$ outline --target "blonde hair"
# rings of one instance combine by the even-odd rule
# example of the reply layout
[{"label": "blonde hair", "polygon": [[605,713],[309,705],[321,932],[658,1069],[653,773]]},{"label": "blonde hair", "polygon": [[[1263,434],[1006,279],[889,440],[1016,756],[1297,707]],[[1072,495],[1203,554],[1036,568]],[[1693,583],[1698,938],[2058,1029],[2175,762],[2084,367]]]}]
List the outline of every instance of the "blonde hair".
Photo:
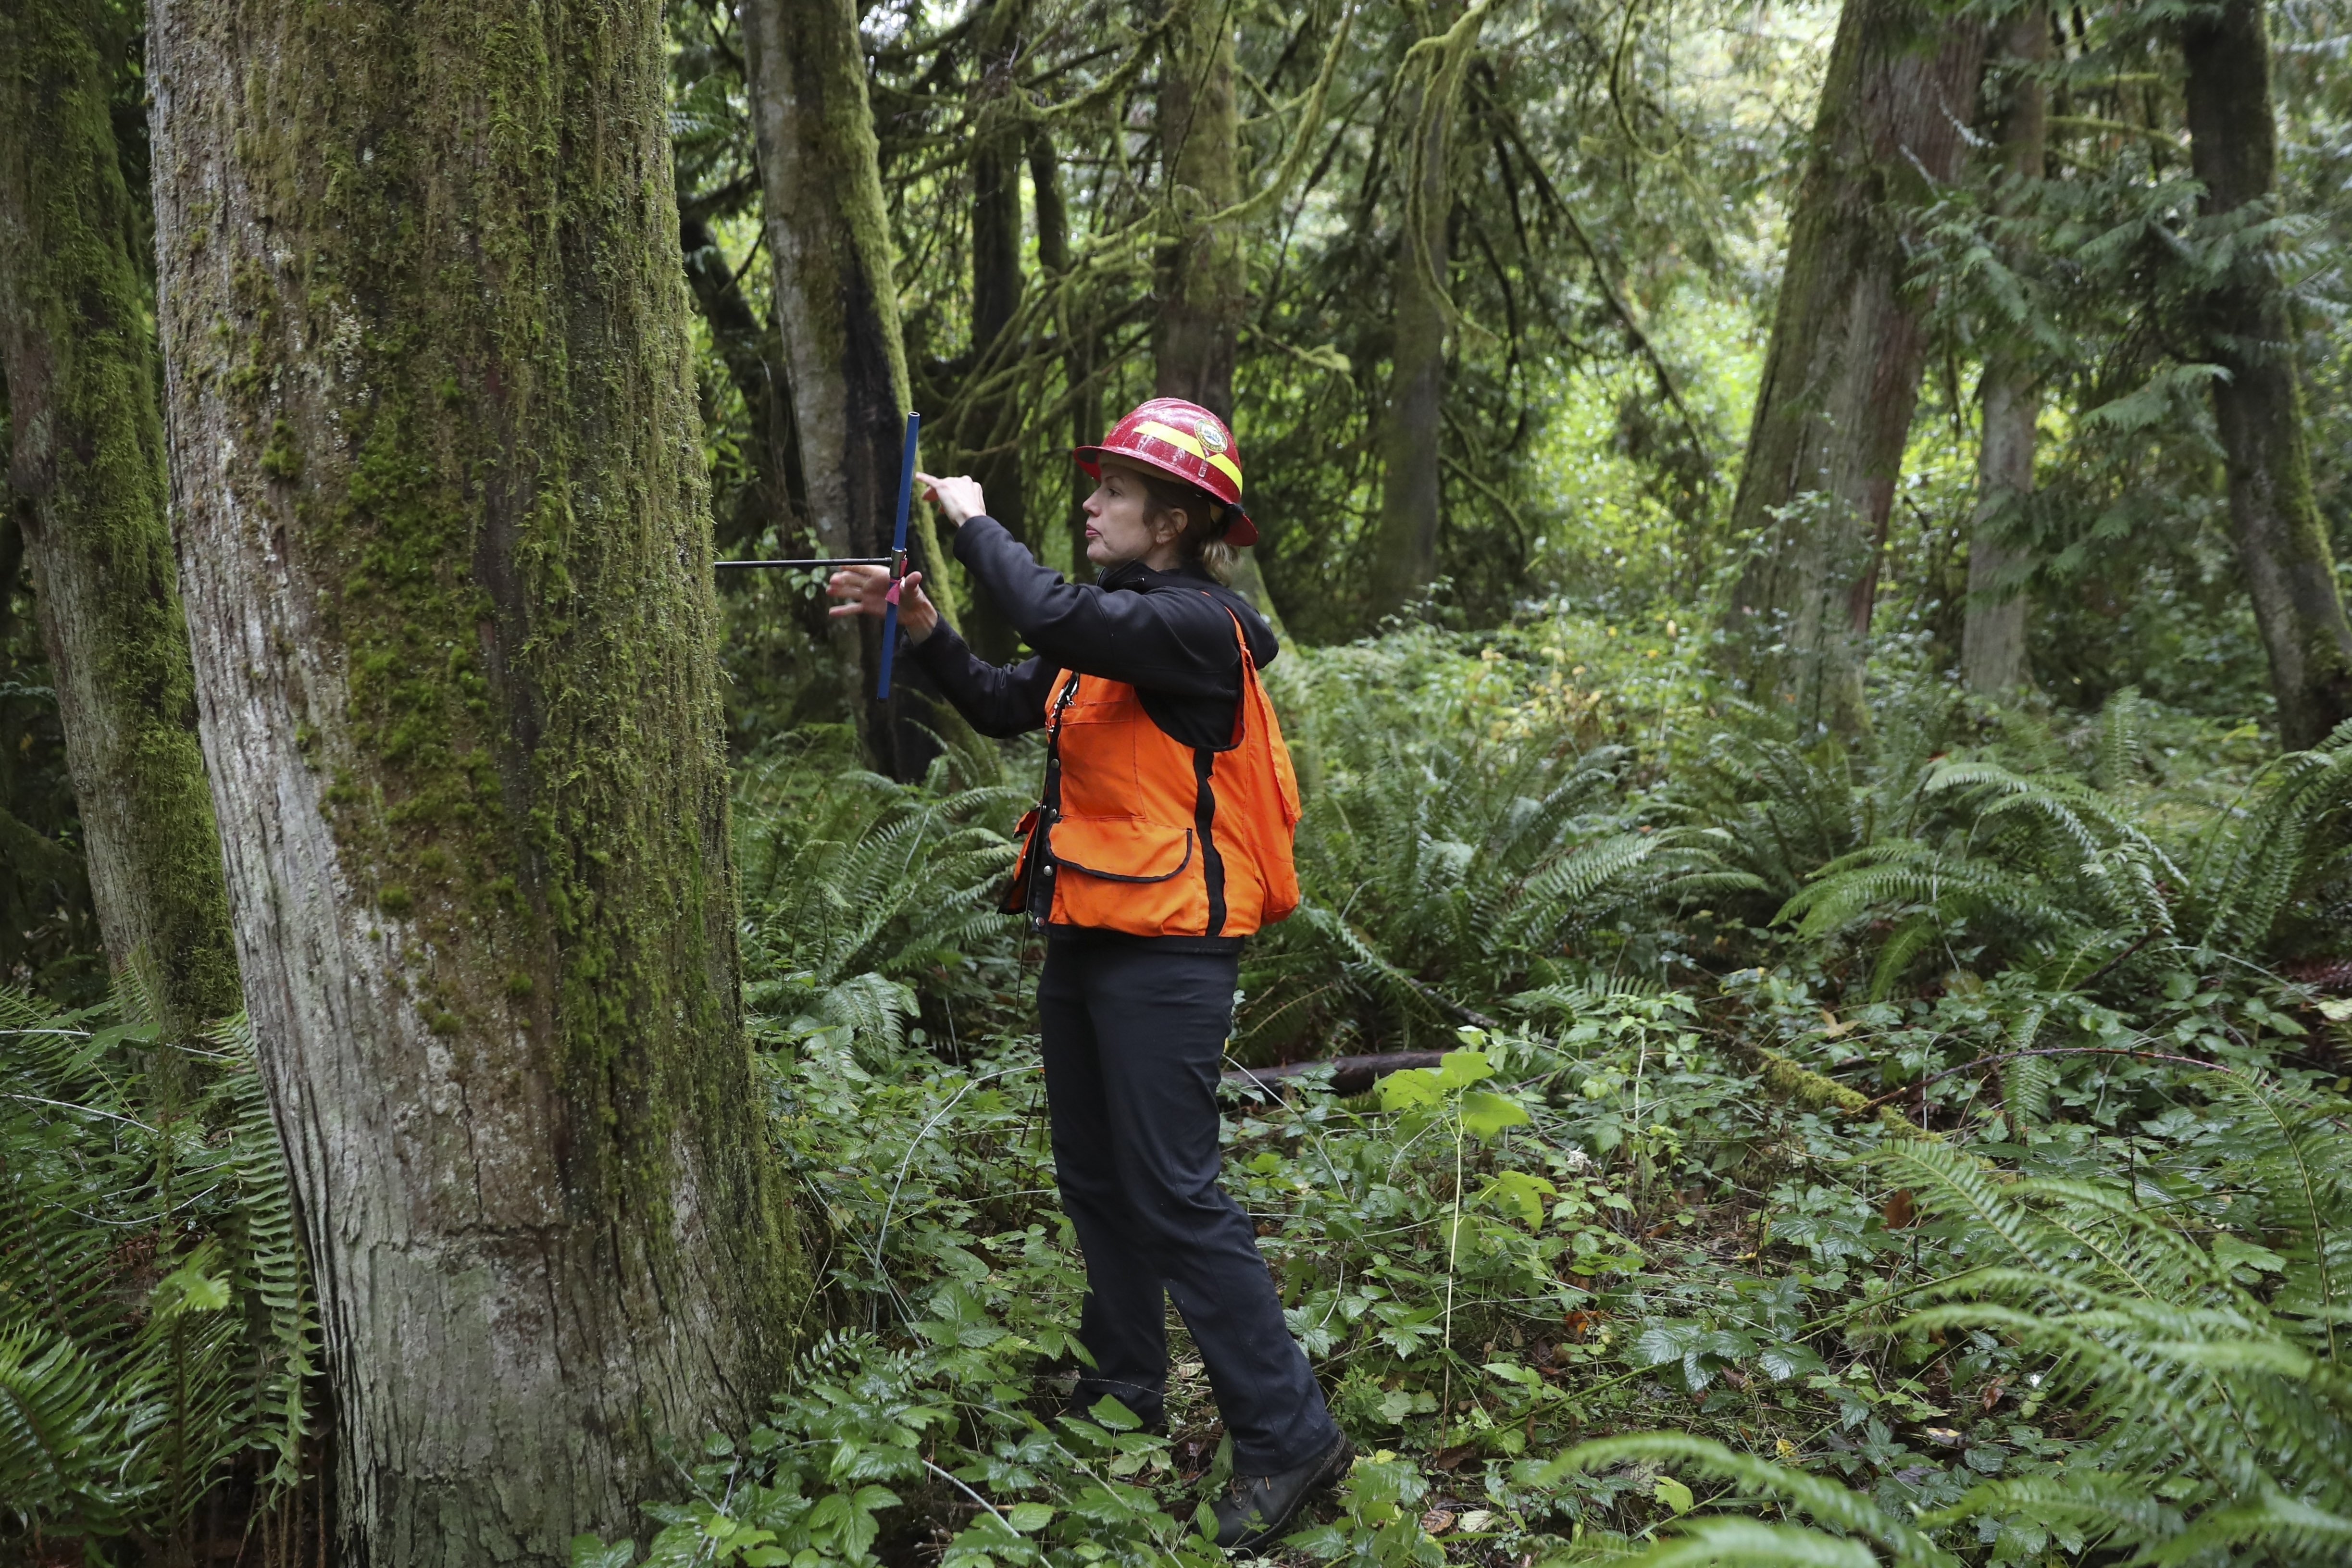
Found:
[{"label": "blonde hair", "polygon": [[1220,584],[1228,584],[1237,558],[1236,549],[1224,539],[1233,517],[1226,505],[1199,488],[1138,466],[1128,467],[1143,483],[1147,494],[1146,523],[1181,510],[1187,521],[1176,542],[1186,563],[1198,564]]}]

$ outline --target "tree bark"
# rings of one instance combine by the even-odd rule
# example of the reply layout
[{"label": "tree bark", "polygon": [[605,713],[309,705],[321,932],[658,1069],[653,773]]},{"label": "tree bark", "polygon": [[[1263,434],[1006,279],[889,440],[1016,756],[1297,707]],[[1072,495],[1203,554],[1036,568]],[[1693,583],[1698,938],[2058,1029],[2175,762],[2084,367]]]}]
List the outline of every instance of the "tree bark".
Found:
[{"label": "tree bark", "polygon": [[[2216,421],[2228,462],[2228,496],[2233,535],[2269,661],[2283,747],[2297,751],[2316,745],[2352,713],[2352,636],[2312,488],[2289,305],[2267,237],[2232,234],[2239,253],[2199,304],[2207,355],[2228,374],[2212,387]],[[2188,62],[2187,104],[2194,173],[2205,189],[2200,209],[2209,219],[2262,219],[2275,198],[2276,137],[2266,25],[2261,0],[2222,0],[2216,11],[2185,26],[2182,41]],[[2212,224],[2215,240],[2230,226]]]},{"label": "tree bark", "polygon": [[30,565],[79,816],[91,892],[110,968],[137,975],[165,1029],[178,1036],[236,1011],[240,995],[217,837],[196,730],[196,701],[167,521],[163,434],[143,280],[129,243],[136,224],[109,114],[113,67],[100,48],[101,16],[89,0],[22,0],[0,15],[0,343],[14,423],[9,486]]},{"label": "tree bark", "polygon": [[[1098,442],[1103,436],[1100,384],[1095,371],[1098,340],[1088,300],[1064,282],[1071,269],[1067,210],[1053,142],[1044,127],[1032,129],[1027,148],[1036,222],[1039,264],[1045,276],[1063,285],[1055,328],[1064,346],[1064,374],[1070,396],[1070,442],[1073,448]],[[1085,518],[1081,508],[1096,481],[1073,463],[1069,468],[1070,505],[1066,517],[1073,579],[1087,572]]]},{"label": "tree bark", "polygon": [[761,322],[705,219],[690,215],[682,217],[680,234],[687,279],[730,379],[744,401],[751,431],[751,458],[756,482],[745,487],[717,542],[723,552],[738,551],[775,527],[791,554],[801,479],[792,403],[782,365],[779,335],[772,325]]},{"label": "tree bark", "polygon": [[[2024,354],[2011,346],[1997,345],[1987,356],[1981,384],[1980,440],[1977,478],[1978,497],[1969,543],[1969,592],[1962,637],[1961,674],[1969,689],[1991,696],[2011,691],[2026,682],[2025,637],[2030,602],[2017,578],[2025,554],[2004,540],[2015,510],[2033,490],[2040,402],[2038,385]],[[1995,206],[2004,216],[2015,216],[2027,185],[2044,177],[2047,132],[2045,89],[2034,69],[2049,57],[2049,14],[2036,6],[2014,19],[2004,40],[2005,54],[2019,68],[2006,109],[2000,142],[1999,175],[2005,184]]]},{"label": "tree bark", "polygon": [[156,0],[150,30],[161,296],[173,506],[202,718],[247,995],[317,1279],[337,1427],[340,1560],[357,1564],[564,1563],[573,1533],[631,1534],[642,1501],[676,1491],[659,1446],[752,1420],[782,1377],[805,1286],[787,1187],[770,1152],[741,1022],[707,500],[666,116],[659,5],[351,0],[324,14],[305,0]]},{"label": "tree bark", "polygon": [[[1167,31],[1157,108],[1163,181],[1169,202],[1170,238],[1160,252],[1154,329],[1154,395],[1192,401],[1233,425],[1238,337],[1248,306],[1246,237],[1239,222],[1207,220],[1238,205],[1241,195],[1233,11],[1224,0],[1171,0],[1184,8]],[[1281,621],[1252,546],[1237,551],[1233,584],[1282,634]]]},{"label": "tree bark", "polygon": [[[1017,382],[1008,378],[1022,359],[1021,345],[1009,336],[1024,292],[1020,172],[1025,153],[1021,127],[1001,106],[1003,91],[1020,58],[1027,8],[1022,0],[991,0],[977,32],[976,132],[971,156],[971,375],[982,386],[971,402],[958,440],[973,456],[971,471],[983,486],[991,516],[1024,542],[1032,543],[1020,448],[1022,400]],[[972,595],[963,631],[977,651],[993,662],[1008,662],[1017,648],[1018,636],[985,594]]]},{"label": "tree bark", "polygon": [[1373,618],[1398,612],[1430,585],[1435,575],[1442,510],[1442,405],[1449,333],[1446,287],[1450,260],[1452,128],[1461,73],[1461,60],[1442,55],[1407,100],[1413,142],[1393,276],[1393,337],[1390,386],[1378,425],[1384,478],[1370,572],[1369,606]]},{"label": "tree bark", "polygon": [[1948,15],[1927,0],[1845,0],[1821,98],[1810,155],[1795,198],[1790,245],[1732,519],[1735,534],[1756,539],[1756,552],[1736,587],[1729,619],[1735,663],[1755,698],[1811,729],[1824,726],[1850,732],[1867,728],[1863,667],[1879,558],[1927,349],[1919,300],[1904,293],[1906,230],[1929,185],[1956,176],[1987,43],[1982,23]]},{"label": "tree bark", "polygon": [[[877,555],[890,549],[908,385],[894,276],[894,260],[856,5],[849,0],[744,0],[740,6],[775,304],[798,434],[810,520],[824,554]],[[881,770],[902,779],[919,774],[930,751],[895,709],[871,700],[881,647],[878,620],[837,621],[836,639],[857,646],[860,657],[844,659],[848,710],[858,715],[870,753]],[[918,565],[931,566],[929,552],[917,545]]]}]

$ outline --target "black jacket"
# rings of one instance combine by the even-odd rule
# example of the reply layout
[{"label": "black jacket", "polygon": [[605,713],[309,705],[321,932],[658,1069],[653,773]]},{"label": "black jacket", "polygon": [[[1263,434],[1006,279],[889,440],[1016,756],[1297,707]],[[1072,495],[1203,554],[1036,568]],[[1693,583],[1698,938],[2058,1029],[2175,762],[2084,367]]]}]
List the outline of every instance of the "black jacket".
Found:
[{"label": "black jacket", "polygon": [[1133,685],[1148,715],[1171,737],[1186,745],[1222,748],[1230,743],[1241,689],[1240,658],[1234,628],[1236,617],[1260,669],[1275,659],[1279,647],[1270,628],[1247,602],[1196,567],[1160,573],[1135,562],[1115,568],[1095,584],[1073,584],[1043,565],[994,520],[977,515],[957,530],[953,552],[1037,656],[1006,668],[985,664],[944,621],[912,653],[965,718],[984,735],[1009,736],[1044,727],[1045,698],[1065,668]]}]

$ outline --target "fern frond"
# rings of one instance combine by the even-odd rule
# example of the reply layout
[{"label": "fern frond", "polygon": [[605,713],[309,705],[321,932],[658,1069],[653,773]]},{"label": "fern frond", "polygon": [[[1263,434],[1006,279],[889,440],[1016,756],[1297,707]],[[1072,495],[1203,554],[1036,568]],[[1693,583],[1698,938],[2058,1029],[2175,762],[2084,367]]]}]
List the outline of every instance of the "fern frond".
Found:
[{"label": "fern frond", "polygon": [[1924,1530],[1939,1531],[1973,1519],[2026,1516],[2036,1520],[2071,1520],[2094,1543],[2111,1536],[2139,1544],[2178,1535],[2182,1526],[2181,1513],[2132,1478],[2108,1476],[2084,1466],[2056,1476],[2005,1477],[1978,1484],[1948,1506],[1921,1514],[1917,1521]]},{"label": "fern frond", "polygon": [[123,1425],[144,1415],[121,1401],[89,1357],[66,1337],[26,1322],[0,1328],[0,1498],[21,1518],[55,1520],[62,1528],[108,1533],[121,1527],[124,1514],[150,1489],[125,1474]]},{"label": "fern frond", "polygon": [[1731,1516],[1686,1520],[1675,1533],[1645,1552],[1622,1560],[1640,1568],[1698,1568],[1709,1564],[1753,1565],[1757,1568],[1877,1568],[1878,1558],[1864,1545],[1807,1528]]},{"label": "fern frond", "polygon": [[1717,1442],[1679,1432],[1658,1432],[1593,1440],[1575,1446],[1544,1468],[1550,1479],[1629,1462],[1675,1463],[1780,1500],[1817,1521],[1882,1544],[1907,1563],[1941,1564],[1956,1563],[1919,1530],[1880,1507],[1875,1500],[1830,1479],[1732,1449]]},{"label": "fern frond", "polygon": [[2342,1563],[2352,1551],[2352,1516],[2315,1506],[2272,1489],[2255,1503],[2213,1510],[2179,1534],[2144,1553],[2141,1561],[2158,1565],[2213,1561],[2226,1548],[2251,1546],[2263,1549],[2266,1555],[2290,1553],[2315,1563]]}]

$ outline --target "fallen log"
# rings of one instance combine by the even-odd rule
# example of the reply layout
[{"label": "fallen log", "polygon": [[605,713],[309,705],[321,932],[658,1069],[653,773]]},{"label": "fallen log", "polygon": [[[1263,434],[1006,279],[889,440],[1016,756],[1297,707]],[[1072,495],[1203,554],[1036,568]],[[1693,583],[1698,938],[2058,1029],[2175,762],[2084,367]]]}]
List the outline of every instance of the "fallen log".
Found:
[{"label": "fallen log", "polygon": [[1278,1095],[1282,1081],[1321,1069],[1331,1070],[1331,1091],[1345,1097],[1365,1092],[1382,1076],[1402,1069],[1440,1067],[1445,1053],[1435,1051],[1401,1051],[1298,1061],[1265,1068],[1234,1069],[1221,1074],[1221,1089],[1242,1093],[1254,1089]]}]

